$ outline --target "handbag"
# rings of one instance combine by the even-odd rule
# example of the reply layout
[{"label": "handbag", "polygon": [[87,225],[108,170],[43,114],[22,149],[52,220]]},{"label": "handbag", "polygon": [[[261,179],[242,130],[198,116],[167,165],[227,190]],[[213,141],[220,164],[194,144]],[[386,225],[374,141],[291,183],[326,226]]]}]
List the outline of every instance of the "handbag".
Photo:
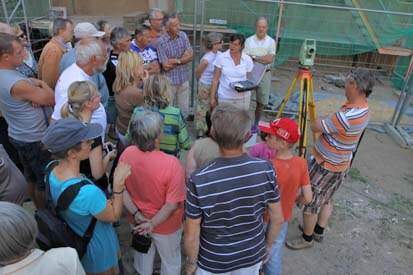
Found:
[{"label": "handbag", "polygon": [[134,249],[138,252],[146,254],[151,246],[152,241],[150,236],[140,235],[137,233],[132,233],[133,235],[131,246]]}]

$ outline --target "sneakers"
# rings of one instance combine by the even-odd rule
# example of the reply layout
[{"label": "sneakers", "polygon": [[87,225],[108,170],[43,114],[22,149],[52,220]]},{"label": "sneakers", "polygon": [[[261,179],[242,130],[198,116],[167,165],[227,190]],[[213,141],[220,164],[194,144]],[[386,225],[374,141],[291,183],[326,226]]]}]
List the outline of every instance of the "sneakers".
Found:
[{"label": "sneakers", "polygon": [[[322,242],[324,237],[323,234],[318,234],[314,232],[313,235],[313,237],[314,241],[318,242]],[[303,231],[303,226],[304,225],[300,224],[299,223],[298,228],[302,233]]]},{"label": "sneakers", "polygon": [[294,250],[298,250],[311,247],[314,245],[314,241],[308,242],[301,236],[300,235],[297,239],[289,241],[286,241],[285,245],[289,248]]}]

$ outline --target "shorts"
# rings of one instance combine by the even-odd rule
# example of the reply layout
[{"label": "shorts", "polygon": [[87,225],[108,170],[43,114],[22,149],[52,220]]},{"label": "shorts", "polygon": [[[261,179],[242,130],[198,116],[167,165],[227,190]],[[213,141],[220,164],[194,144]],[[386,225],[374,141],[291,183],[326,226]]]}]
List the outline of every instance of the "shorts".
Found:
[{"label": "shorts", "polygon": [[271,75],[272,77],[271,71],[267,71],[264,75],[259,85],[259,87],[256,91],[255,93],[253,90],[251,97],[251,101],[260,103],[260,104],[264,106],[268,105],[269,101],[269,96],[271,88]]},{"label": "shorts", "polygon": [[12,139],[14,138],[9,137],[10,142],[14,147],[17,151],[19,158],[24,170],[24,174],[26,181],[34,184],[36,188],[40,191],[45,191],[44,177],[45,169],[51,158],[50,152],[46,150],[40,141],[36,142],[23,142]]},{"label": "shorts", "polygon": [[339,188],[345,177],[346,171],[335,172],[325,169],[322,164],[318,164],[314,158],[310,165],[310,175],[311,185],[313,193],[313,197],[312,201],[308,205],[304,207],[304,213],[314,214],[318,214],[322,206],[328,204],[336,190]]}]

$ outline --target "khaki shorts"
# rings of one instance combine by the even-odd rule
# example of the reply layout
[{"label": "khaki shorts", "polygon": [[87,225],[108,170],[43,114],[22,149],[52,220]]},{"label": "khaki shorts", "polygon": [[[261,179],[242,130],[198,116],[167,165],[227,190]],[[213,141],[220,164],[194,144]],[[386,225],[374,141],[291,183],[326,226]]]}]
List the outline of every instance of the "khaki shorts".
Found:
[{"label": "khaki shorts", "polygon": [[264,75],[259,85],[259,87],[256,92],[254,91],[252,92],[251,99],[254,103],[257,102],[264,106],[268,105],[269,101],[269,97],[271,86],[271,71],[267,71]]},{"label": "khaki shorts", "polygon": [[322,164],[319,164],[313,159],[310,165],[310,173],[311,185],[313,193],[313,198],[311,202],[304,209],[304,213],[314,214],[318,214],[322,206],[328,204],[336,190],[338,189],[343,181],[347,171],[335,172],[324,169]]}]

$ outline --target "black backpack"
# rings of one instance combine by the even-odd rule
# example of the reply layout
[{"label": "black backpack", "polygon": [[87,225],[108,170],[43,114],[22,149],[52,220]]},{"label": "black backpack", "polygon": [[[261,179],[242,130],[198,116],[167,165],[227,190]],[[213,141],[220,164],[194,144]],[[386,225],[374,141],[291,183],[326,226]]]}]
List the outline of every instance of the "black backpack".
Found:
[{"label": "black backpack", "polygon": [[35,213],[35,219],[38,225],[39,232],[36,240],[39,248],[45,251],[52,248],[63,247],[71,247],[76,250],[80,259],[83,257],[87,250],[87,247],[92,236],[96,223],[96,218],[92,216],[92,219],[84,235],[80,236],[75,233],[65,221],[61,218],[60,213],[68,208],[79,192],[82,187],[90,183],[89,181],[83,180],[78,183],[71,185],[62,192],[57,201],[57,205],[55,208],[51,199],[49,180],[50,173],[58,163],[56,160],[47,165],[45,176],[46,194],[47,205],[45,209],[38,209]]}]

